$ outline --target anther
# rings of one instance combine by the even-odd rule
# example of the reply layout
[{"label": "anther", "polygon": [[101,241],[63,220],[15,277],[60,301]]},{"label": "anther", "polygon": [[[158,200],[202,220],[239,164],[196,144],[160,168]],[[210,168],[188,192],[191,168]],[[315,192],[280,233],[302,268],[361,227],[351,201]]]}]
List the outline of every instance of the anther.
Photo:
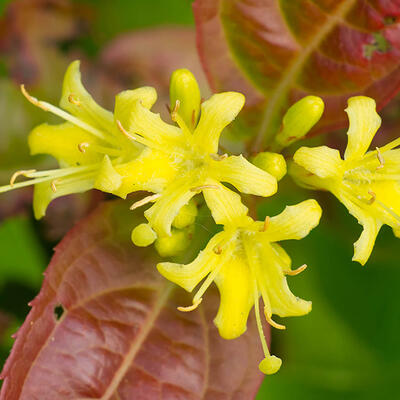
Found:
[{"label": "anther", "polygon": [[132,210],[133,210],[156,200],[160,197],[161,197],[161,194],[155,194],[146,197],[132,204],[133,205],[129,208]]},{"label": "anther", "polygon": [[28,177],[26,176],[37,171],[34,169],[30,170],[22,170],[15,172],[12,176],[10,180],[10,186],[12,187],[14,184],[16,180],[19,176],[23,176]]},{"label": "anther", "polygon": [[49,111],[49,109],[40,101],[36,98],[32,96],[26,91],[25,86],[24,84],[21,84],[20,87],[22,93],[28,101],[35,105],[36,106],[43,109],[45,111]]},{"label": "anther", "polygon": [[190,306],[184,307],[181,306],[177,307],[178,310],[182,312],[189,312],[194,310],[201,304],[202,300],[202,298],[201,298],[196,301]]},{"label": "anther", "polygon": [[119,120],[116,120],[116,123],[118,128],[121,132],[122,133],[128,138],[132,140],[136,141],[135,137],[129,134],[124,128]]},{"label": "anther", "polygon": [[52,181],[51,182],[51,188],[54,193],[58,192],[57,191],[57,187],[56,186],[59,182],[59,180],[55,179]]},{"label": "anther", "polygon": [[194,108],[192,111],[191,118],[192,126],[194,127],[196,120],[195,122],[196,111]]},{"label": "anther", "polygon": [[277,329],[284,330],[286,329],[286,326],[284,325],[282,325],[272,320],[272,319],[269,315],[268,311],[264,309],[265,318],[269,324],[270,325]]},{"label": "anther", "polygon": [[213,249],[214,253],[218,255],[220,255],[222,252],[222,247],[220,246],[215,246]]},{"label": "anther", "polygon": [[229,156],[226,153],[222,155],[216,154],[210,154],[210,156],[213,160],[217,161],[221,161],[227,158]]},{"label": "anther", "polygon": [[294,270],[285,270],[284,273],[285,275],[294,276],[298,275],[299,274],[304,271],[307,267],[307,264],[303,264],[303,265]]},{"label": "anther", "polygon": [[171,113],[171,117],[172,121],[176,122],[177,113],[180,106],[180,101],[178,100],[176,100],[174,108]]},{"label": "anther", "polygon": [[85,153],[87,148],[91,145],[88,144],[90,143],[84,142],[78,144],[78,148],[80,152]]},{"label": "anther", "polygon": [[381,153],[379,148],[377,147],[376,146],[377,156],[378,160],[380,164],[376,169],[378,170],[384,168],[385,162],[385,161]]},{"label": "anther", "polygon": [[264,232],[268,229],[270,222],[270,217],[268,216],[266,216],[264,222],[263,226],[260,230],[260,232]]},{"label": "anther", "polygon": [[219,186],[210,184],[211,185],[204,185],[191,188],[190,191],[194,192],[198,192],[205,189],[220,189],[220,187]]},{"label": "anther", "polygon": [[371,205],[375,202],[376,198],[376,193],[372,191],[368,191],[368,194],[372,197],[370,198],[372,199],[368,200],[368,204]]},{"label": "anther", "polygon": [[78,100],[74,94],[70,94],[68,97],[68,101],[73,104],[80,107],[81,106],[81,102]]}]

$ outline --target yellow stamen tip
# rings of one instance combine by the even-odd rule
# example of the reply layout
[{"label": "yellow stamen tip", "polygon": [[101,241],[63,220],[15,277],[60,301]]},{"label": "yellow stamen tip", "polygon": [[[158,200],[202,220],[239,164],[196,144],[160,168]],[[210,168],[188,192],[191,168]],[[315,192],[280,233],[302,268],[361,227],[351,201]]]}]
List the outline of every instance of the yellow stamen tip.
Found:
[{"label": "yellow stamen tip", "polygon": [[266,216],[264,222],[262,229],[261,228],[260,232],[265,232],[267,230],[270,223],[270,217],[268,216]]},{"label": "yellow stamen tip", "polygon": [[267,375],[271,375],[276,373],[280,368],[282,364],[282,360],[275,356],[271,355],[266,357],[259,363],[259,370],[263,373]]},{"label": "yellow stamen tip", "polygon": [[27,91],[24,84],[20,84],[20,89],[25,98],[34,105],[38,107],[43,109],[45,111],[49,111],[49,109],[36,98],[30,95]]},{"label": "yellow stamen tip", "polygon": [[28,170],[24,170],[16,171],[12,176],[10,180],[10,186],[12,187],[14,184],[16,180],[19,176],[25,176],[25,177],[30,174],[36,172],[36,170],[35,169],[32,169]]},{"label": "yellow stamen tip", "polygon": [[89,143],[85,142],[80,143],[78,144],[78,148],[80,152],[85,153],[86,149],[90,146]]},{"label": "yellow stamen tip", "polygon": [[376,198],[376,193],[372,191],[368,191],[368,193],[371,197],[372,198],[368,200],[368,204],[371,205],[375,202]]},{"label": "yellow stamen tip", "polygon": [[202,300],[202,298],[200,298],[194,302],[191,306],[183,307],[181,306],[176,308],[180,311],[183,312],[189,312],[194,310],[201,304]]},{"label": "yellow stamen tip", "polygon": [[68,100],[70,103],[80,107],[81,106],[81,102],[78,100],[74,94],[70,94],[68,97]]},{"label": "yellow stamen tip", "polygon": [[193,192],[199,192],[205,189],[219,189],[219,186],[209,184],[211,185],[205,185],[194,187],[190,189]]},{"label": "yellow stamen tip", "polygon": [[288,270],[284,271],[285,275],[294,276],[298,275],[299,274],[305,270],[308,267],[307,264],[303,264],[303,265],[294,270]]},{"label": "yellow stamen tip", "polygon": [[132,204],[133,205],[129,208],[132,210],[136,210],[135,209],[140,207],[151,202],[152,202],[156,201],[160,196],[161,198],[161,194],[155,194],[146,197]]},{"label": "yellow stamen tip", "polygon": [[57,190],[56,184],[57,184],[60,182],[56,179],[52,181],[51,184],[51,188],[54,193],[58,191]]},{"label": "yellow stamen tip", "polygon": [[273,327],[277,329],[284,330],[286,329],[286,326],[278,323],[273,320],[272,319],[267,309],[264,309],[264,311],[265,317],[268,323]]}]

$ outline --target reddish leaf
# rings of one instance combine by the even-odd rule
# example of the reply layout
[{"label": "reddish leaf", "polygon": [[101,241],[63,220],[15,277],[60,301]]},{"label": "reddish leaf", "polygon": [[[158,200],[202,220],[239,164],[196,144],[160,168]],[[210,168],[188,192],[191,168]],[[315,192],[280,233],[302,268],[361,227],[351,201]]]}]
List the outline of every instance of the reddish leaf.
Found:
[{"label": "reddish leaf", "polygon": [[400,0],[292,0],[288,1],[268,0],[196,0],[194,6],[200,55],[210,83],[214,90],[237,90],[246,94],[247,106],[241,122],[246,124],[250,132],[255,136],[254,148],[259,148],[261,144],[265,145],[278,130],[282,114],[289,104],[306,94],[315,94],[323,97],[327,107],[323,118],[317,126],[317,131],[327,131],[339,127],[346,122],[344,110],[347,98],[357,94],[364,94],[375,98],[380,108],[400,89]]},{"label": "reddish leaf", "polygon": [[145,251],[140,251],[129,242],[129,229],[133,222],[131,216],[121,212],[127,204],[110,203],[102,206],[71,231],[56,249],[40,293],[32,303],[32,309],[18,333],[14,347],[2,374],[4,381],[0,397],[5,400],[104,399],[133,399],[137,400],[170,399],[252,399],[262,378],[256,368],[261,357],[259,343],[253,340],[255,328],[251,321],[247,334],[231,342],[221,339],[211,321],[215,314],[218,296],[210,292],[203,306],[191,313],[179,313],[175,306],[190,303],[190,297],[160,277],[154,267],[154,261]]}]

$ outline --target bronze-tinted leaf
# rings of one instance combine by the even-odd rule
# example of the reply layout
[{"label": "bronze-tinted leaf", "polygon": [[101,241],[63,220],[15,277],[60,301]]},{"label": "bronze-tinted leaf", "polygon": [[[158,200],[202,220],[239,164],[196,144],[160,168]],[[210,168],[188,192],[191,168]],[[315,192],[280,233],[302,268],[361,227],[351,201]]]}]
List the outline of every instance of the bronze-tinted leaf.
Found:
[{"label": "bronze-tinted leaf", "polygon": [[347,121],[344,111],[348,97],[358,94],[363,94],[375,98],[380,108],[400,89],[400,0],[371,0],[196,0],[194,5],[200,54],[210,83],[214,90],[237,90],[246,94],[247,106],[240,122],[245,124],[248,133],[254,137],[253,150],[267,144],[279,128],[282,114],[288,105],[307,94],[314,94],[322,97],[326,103],[326,112],[316,128],[319,132],[339,127]]}]

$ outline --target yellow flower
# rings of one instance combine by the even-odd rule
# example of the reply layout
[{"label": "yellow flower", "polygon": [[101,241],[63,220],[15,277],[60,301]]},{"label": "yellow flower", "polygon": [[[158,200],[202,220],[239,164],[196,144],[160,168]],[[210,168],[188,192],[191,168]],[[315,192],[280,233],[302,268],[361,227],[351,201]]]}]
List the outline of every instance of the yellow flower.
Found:
[{"label": "yellow flower", "polygon": [[272,313],[281,317],[307,314],[311,309],[311,302],[302,300],[293,295],[288,287],[285,275],[295,275],[304,270],[305,266],[292,270],[290,257],[277,242],[285,240],[303,238],[319,223],[321,208],[315,200],[308,200],[294,206],[289,206],[280,214],[271,218],[267,217],[264,222],[255,221],[247,215],[245,210],[238,214],[235,221],[229,222],[229,216],[221,210],[221,218],[226,220],[224,230],[216,234],[194,261],[187,265],[166,262],[158,264],[157,268],[163,276],[190,292],[197,286],[202,279],[206,278],[194,296],[192,306],[178,308],[182,311],[191,311],[199,305],[205,292],[214,280],[220,292],[220,307],[214,321],[222,338],[233,339],[245,332],[249,311],[254,306],[261,341],[266,358],[260,364],[260,369],[265,373],[274,373],[279,369],[281,361],[277,358],[270,356],[261,325],[259,309],[259,296],[263,298],[265,319],[273,326],[284,330],[284,326],[278,324],[272,320]]},{"label": "yellow flower", "polygon": [[[82,85],[79,67],[79,61],[74,61],[67,70],[64,79],[62,94],[59,108],[30,96],[22,85],[21,91],[33,104],[64,119],[67,122],[57,125],[43,124],[35,128],[29,135],[28,142],[32,154],[49,154],[56,158],[60,166],[59,169],[44,171],[26,170],[15,173],[11,179],[10,185],[0,187],[0,193],[16,188],[35,184],[33,202],[35,217],[40,218],[44,215],[48,204],[55,198],[72,193],[82,192],[95,187],[104,191],[116,193],[124,197],[127,193],[118,189],[125,186],[125,177],[116,171],[116,167],[123,168],[127,171],[126,163],[137,157],[144,147],[133,142],[121,133],[115,121],[128,124],[131,106],[136,100],[140,100],[143,107],[151,107],[156,100],[157,95],[153,88],[147,87],[122,92],[116,96],[114,115],[97,104]],[[167,165],[160,173],[158,178],[160,182],[169,171]],[[24,176],[31,179],[23,182],[15,183],[17,176]],[[130,169],[130,174],[140,174],[140,171]]]},{"label": "yellow flower", "polygon": [[313,148],[302,147],[295,153],[294,158],[295,163],[291,165],[291,174],[299,184],[307,188],[327,190],[333,193],[347,208],[363,227],[363,231],[360,237],[354,244],[354,260],[364,265],[367,261],[372,251],[377,235],[383,223],[391,226],[396,236],[400,238],[400,149],[392,150],[400,144],[400,138],[374,151],[367,151],[374,136],[381,123],[381,119],[376,112],[374,99],[359,96],[349,99],[346,111],[349,117],[348,144],[342,160],[339,151],[325,146]]},{"label": "yellow flower", "polygon": [[[188,203],[192,197],[203,191],[206,203],[211,210],[215,221],[219,224],[219,207],[230,209],[230,219],[235,219],[238,212],[247,208],[240,203],[239,209],[232,208],[232,204],[238,204],[239,195],[220,183],[225,182],[232,184],[239,192],[268,197],[277,191],[277,181],[275,177],[251,164],[242,156],[218,155],[219,139],[222,131],[236,116],[244,105],[244,95],[234,92],[227,92],[214,95],[200,105],[200,96],[198,86],[192,74],[186,70],[178,70],[173,74],[171,82],[171,101],[174,105],[171,116],[176,125],[171,125],[163,122],[158,114],[154,114],[138,100],[133,104],[128,125],[120,125],[121,130],[134,141],[139,141],[147,146],[141,161],[147,165],[152,177],[157,177],[164,165],[174,171],[173,176],[167,186],[161,191],[149,185],[146,190],[158,193],[133,205],[133,209],[150,201],[156,203],[146,211],[145,215],[151,226],[159,237],[171,236],[171,225],[182,207]],[[200,110],[200,116],[197,123],[198,110]],[[139,158],[132,163],[138,164]],[[132,175],[133,180],[138,179]]]}]

